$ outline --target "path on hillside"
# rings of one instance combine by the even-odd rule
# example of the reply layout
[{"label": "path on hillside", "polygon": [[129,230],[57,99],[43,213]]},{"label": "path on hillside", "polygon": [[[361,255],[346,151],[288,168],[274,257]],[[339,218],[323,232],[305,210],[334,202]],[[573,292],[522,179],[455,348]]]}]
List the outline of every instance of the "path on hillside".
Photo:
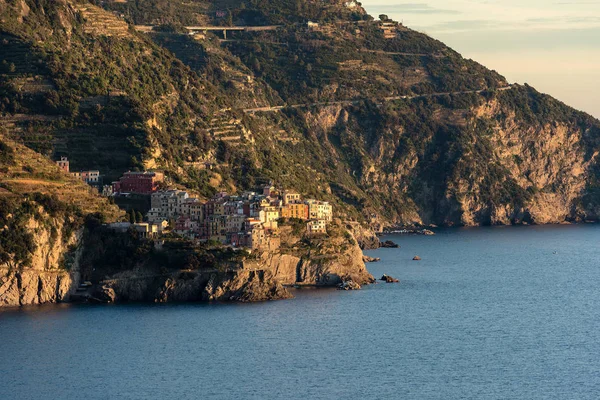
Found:
[{"label": "path on hillside", "polygon": [[[276,112],[286,108],[306,108],[315,106],[356,105],[368,99],[366,98],[361,98],[359,99],[323,102],[309,103],[290,105],[268,107],[264,107],[244,109],[243,111],[250,114],[264,112]],[[409,95],[385,97],[380,100],[383,102],[401,100],[410,100],[422,98],[435,97],[450,95],[473,94],[480,94],[490,90],[501,91],[505,91],[510,89],[514,86],[510,85],[505,87],[494,89],[486,89],[466,91],[433,93],[420,95]]]},{"label": "path on hillside", "polygon": [[[380,50],[373,50],[367,49],[361,48],[363,49],[357,49],[357,52],[369,53],[376,54],[397,56],[420,57],[443,58],[448,57],[448,55],[441,54],[427,53],[398,52],[392,52]],[[283,46],[290,47],[292,46],[299,47],[302,45],[297,43],[275,42],[260,40],[234,39],[218,39],[220,43],[231,43],[235,42],[240,43],[256,43]],[[338,49],[339,47],[333,47]]]},{"label": "path on hillside", "polygon": [[447,55],[441,54],[416,53],[406,52],[391,52],[380,50],[374,50],[364,49],[365,48],[358,50],[361,52],[365,52],[377,54],[392,55],[411,56],[422,57],[426,57],[441,58],[448,57]]}]

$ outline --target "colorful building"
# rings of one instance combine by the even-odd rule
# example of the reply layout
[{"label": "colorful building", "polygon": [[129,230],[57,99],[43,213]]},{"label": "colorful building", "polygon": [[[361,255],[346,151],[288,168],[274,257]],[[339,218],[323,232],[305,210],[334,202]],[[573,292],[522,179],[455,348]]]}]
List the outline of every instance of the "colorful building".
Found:
[{"label": "colorful building", "polygon": [[71,176],[75,177],[90,185],[97,186],[100,182],[100,172],[96,170],[89,170],[91,171],[70,172]]},{"label": "colorful building", "polygon": [[286,191],[283,195],[283,205],[286,205],[294,203],[300,203],[301,201],[301,196],[299,193]]},{"label": "colorful building", "polygon": [[59,168],[60,168],[65,172],[69,173],[69,163],[68,158],[63,156],[59,161],[55,161]]},{"label": "colorful building", "polygon": [[309,219],[309,207],[307,204],[299,203],[292,203],[285,206],[281,207],[280,212],[280,216],[283,218],[294,218],[298,219],[305,220]]},{"label": "colorful building", "polygon": [[332,206],[327,202],[323,202],[315,200],[307,200],[306,202],[309,207],[309,218],[312,219],[325,220],[331,222],[333,218]]},{"label": "colorful building", "polygon": [[159,188],[159,184],[164,181],[164,174],[160,172],[149,172],[147,171],[143,172],[125,172],[118,182],[113,182],[113,193],[126,193],[149,194],[156,192]]}]

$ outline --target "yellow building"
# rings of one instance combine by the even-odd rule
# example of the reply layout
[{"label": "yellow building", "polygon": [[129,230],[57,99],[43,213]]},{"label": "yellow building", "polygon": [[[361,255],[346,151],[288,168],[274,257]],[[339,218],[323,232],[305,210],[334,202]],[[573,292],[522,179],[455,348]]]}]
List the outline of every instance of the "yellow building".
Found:
[{"label": "yellow building", "polygon": [[267,228],[272,229],[277,229],[277,221],[280,217],[280,213],[278,207],[264,207],[259,213],[259,219]]},{"label": "yellow building", "polygon": [[224,215],[225,213],[224,208],[225,210],[224,203],[222,202],[216,202],[214,205],[214,215]]},{"label": "yellow building", "polygon": [[299,193],[293,192],[289,192],[285,191],[283,197],[283,204],[286,205],[293,203],[299,203],[301,200],[301,196]]}]

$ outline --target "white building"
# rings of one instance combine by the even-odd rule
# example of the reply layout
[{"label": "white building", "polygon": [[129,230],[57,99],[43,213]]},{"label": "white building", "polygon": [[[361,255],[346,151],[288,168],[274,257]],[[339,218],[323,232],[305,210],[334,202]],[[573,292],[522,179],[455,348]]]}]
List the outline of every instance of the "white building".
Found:
[{"label": "white building", "polygon": [[328,222],[331,222],[333,218],[333,214],[332,205],[327,202],[323,202],[315,200],[307,200],[306,202],[309,206],[309,219],[324,220]]},{"label": "white building", "polygon": [[308,234],[318,234],[327,233],[326,226],[326,221],[324,220],[312,220],[307,223],[307,230]]}]

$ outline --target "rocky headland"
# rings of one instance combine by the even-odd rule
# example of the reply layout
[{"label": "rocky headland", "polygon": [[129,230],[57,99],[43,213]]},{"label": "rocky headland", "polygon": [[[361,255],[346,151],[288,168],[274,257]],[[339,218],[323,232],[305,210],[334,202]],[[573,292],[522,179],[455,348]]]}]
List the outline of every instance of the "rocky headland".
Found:
[{"label": "rocky headland", "polygon": [[[76,301],[109,302],[199,302],[222,301],[251,302],[293,298],[287,287],[294,286],[335,287],[347,281],[359,286],[374,283],[374,278],[367,270],[363,261],[363,254],[354,236],[341,225],[334,224],[327,234],[310,237],[294,234],[292,227],[282,227],[283,245],[280,250],[254,252],[250,253],[246,250],[235,251],[229,248],[207,249],[178,241],[170,244],[141,241],[126,234],[116,235],[96,226],[91,233],[84,229],[74,233],[63,246],[52,246],[42,233],[37,237],[36,254],[28,265],[15,270],[4,264],[0,270],[0,306],[17,306]],[[79,284],[88,280],[92,286],[83,290]],[[130,250],[136,253],[135,257],[127,256]],[[68,267],[63,263],[69,259]]]}]

